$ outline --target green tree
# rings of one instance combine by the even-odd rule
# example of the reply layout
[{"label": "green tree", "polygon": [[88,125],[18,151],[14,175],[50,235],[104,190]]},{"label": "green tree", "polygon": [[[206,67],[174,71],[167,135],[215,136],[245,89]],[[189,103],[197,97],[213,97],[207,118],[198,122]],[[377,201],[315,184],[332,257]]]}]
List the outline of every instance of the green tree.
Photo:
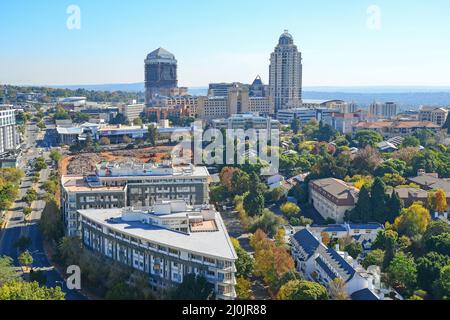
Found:
[{"label": "green tree", "polygon": [[5,256],[0,256],[0,288],[3,284],[11,282],[19,278],[19,274],[16,271],[14,267],[13,260],[12,258]]},{"label": "green tree", "polygon": [[372,213],[372,206],[368,188],[365,184],[360,190],[358,200],[354,209],[350,213],[350,219],[352,222],[365,223],[370,222],[373,216]]},{"label": "green tree", "polygon": [[302,280],[294,280],[288,282],[280,288],[277,298],[279,300],[328,300],[328,293],[326,288],[319,283]]},{"label": "green tree", "polygon": [[300,129],[301,124],[299,119],[298,118],[294,118],[291,124],[291,128],[294,134],[298,134],[298,133]]},{"label": "green tree", "polygon": [[19,238],[18,238],[14,244],[15,247],[21,252],[26,250],[31,244],[31,240],[29,237],[25,237],[23,236]]},{"label": "green tree", "polygon": [[243,205],[246,212],[251,216],[256,216],[261,214],[264,208],[265,202],[264,195],[259,185],[259,179],[255,173],[253,173],[251,179],[252,182],[249,193],[245,196]]},{"label": "green tree", "polygon": [[174,300],[209,300],[213,299],[214,295],[214,286],[206,280],[206,278],[202,276],[197,276],[194,274],[189,274],[184,276],[183,281],[172,293],[170,297]]},{"label": "green tree", "polygon": [[425,244],[426,249],[428,252],[433,251],[445,255],[450,256],[450,233],[442,233],[442,234],[435,236],[433,236],[426,241]]},{"label": "green tree", "polygon": [[398,252],[393,259],[390,264],[387,270],[388,278],[390,284],[398,289],[403,292],[412,292],[415,288],[417,281],[417,267],[415,263],[413,258],[406,254],[402,252]]},{"label": "green tree", "polygon": [[247,279],[246,278],[241,276],[237,276],[236,282],[236,289],[235,287],[237,298],[240,300],[250,300],[252,297],[251,286],[251,282]]},{"label": "green tree", "polygon": [[62,156],[60,152],[56,150],[52,150],[50,153],[50,157],[53,161],[57,163],[61,160]]},{"label": "green tree", "polygon": [[417,280],[418,286],[428,292],[432,292],[434,284],[438,280],[440,276],[440,272],[442,268],[450,263],[450,259],[449,256],[444,255],[433,252],[428,252],[425,256],[417,258]]},{"label": "green tree", "polygon": [[370,266],[374,265],[377,266],[382,267],[383,265],[384,257],[385,253],[383,250],[379,249],[375,249],[375,250],[370,251],[366,256],[362,262],[362,266],[366,269]]},{"label": "green tree", "polygon": [[0,288],[0,300],[64,300],[65,296],[60,287],[52,288],[41,287],[37,282],[32,282],[15,281],[4,284]]},{"label": "green tree", "polygon": [[232,242],[236,252],[238,258],[235,263],[236,269],[237,271],[236,276],[241,276],[245,278],[250,278],[253,273],[254,264],[254,260],[252,256],[243,249],[240,245],[238,240],[234,238],[231,238]]},{"label": "green tree", "polygon": [[360,255],[363,253],[363,249],[362,244],[356,241],[353,241],[346,245],[344,250],[349,254],[352,258],[357,259],[359,255]]},{"label": "green tree", "polygon": [[383,181],[378,177],[376,177],[372,185],[371,194],[372,213],[375,221],[381,223],[385,223],[387,219],[386,193],[386,187]]},{"label": "green tree", "polygon": [[448,266],[443,267],[440,272],[440,276],[436,286],[440,297],[447,300],[450,299],[450,265],[446,265]]},{"label": "green tree", "polygon": [[400,198],[398,194],[394,189],[392,193],[392,194],[388,199],[387,204],[386,202],[387,212],[387,219],[390,223],[394,223],[395,219],[400,215],[401,211],[403,208],[403,202]]},{"label": "green tree", "polygon": [[271,211],[267,209],[264,209],[261,215],[255,219],[249,229],[250,232],[254,232],[259,229],[263,230],[266,233],[272,236],[274,236],[277,232],[280,227],[284,222],[284,220],[280,217],[276,215]]},{"label": "green tree", "polygon": [[33,258],[29,252],[27,251],[25,251],[20,254],[18,258],[20,264],[23,266],[29,267],[30,266],[33,264]]},{"label": "green tree", "polygon": [[420,140],[414,136],[410,135],[405,137],[403,143],[402,142],[402,147],[419,147],[420,145]]},{"label": "green tree", "polygon": [[375,147],[377,143],[381,142],[383,141],[383,137],[378,133],[374,131],[370,130],[361,130],[356,133],[355,138],[356,141],[359,148],[365,148],[366,146],[370,146]]}]

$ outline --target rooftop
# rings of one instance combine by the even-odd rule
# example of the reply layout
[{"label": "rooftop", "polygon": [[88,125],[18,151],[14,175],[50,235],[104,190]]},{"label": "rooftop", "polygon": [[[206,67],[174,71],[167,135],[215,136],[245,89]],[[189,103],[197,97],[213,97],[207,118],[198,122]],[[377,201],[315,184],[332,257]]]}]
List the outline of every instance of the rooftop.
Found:
[{"label": "rooftop", "polygon": [[126,221],[122,219],[123,209],[90,209],[88,210],[79,210],[80,215],[111,230],[133,237],[159,245],[166,246],[176,249],[184,250],[198,254],[202,254],[221,259],[236,260],[237,256],[227,232],[223,221],[219,213],[215,211],[210,211],[214,218],[205,222],[214,223],[217,231],[202,232],[201,228],[208,227],[208,225],[197,224],[193,224],[194,230],[189,234],[175,231],[139,221]]},{"label": "rooftop", "polygon": [[325,179],[315,180],[311,182],[313,184],[317,187],[323,190],[337,199],[346,200],[350,198],[355,199],[357,194],[359,193],[358,189],[344,182],[344,181],[333,178],[327,178]]}]

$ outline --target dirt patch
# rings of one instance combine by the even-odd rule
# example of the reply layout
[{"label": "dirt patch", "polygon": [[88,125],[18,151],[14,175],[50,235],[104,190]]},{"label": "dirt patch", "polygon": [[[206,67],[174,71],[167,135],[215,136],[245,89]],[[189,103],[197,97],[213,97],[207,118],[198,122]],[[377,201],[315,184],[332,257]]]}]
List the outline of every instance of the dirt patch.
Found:
[{"label": "dirt patch", "polygon": [[64,157],[60,162],[59,167],[59,172],[63,175],[72,174],[83,175],[91,173],[95,170],[96,165],[102,162],[116,162],[120,163],[132,160],[138,163],[160,163],[166,160],[170,160],[170,157],[173,147],[161,146],[157,147],[153,147],[134,150],[128,150],[112,151],[97,153],[87,153],[71,156]]}]

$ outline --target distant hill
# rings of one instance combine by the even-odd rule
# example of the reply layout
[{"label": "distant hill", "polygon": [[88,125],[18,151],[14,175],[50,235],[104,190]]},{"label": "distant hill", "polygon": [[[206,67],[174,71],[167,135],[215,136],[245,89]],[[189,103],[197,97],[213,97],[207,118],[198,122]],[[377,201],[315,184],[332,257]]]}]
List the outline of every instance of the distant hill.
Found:
[{"label": "distant hill", "polygon": [[[346,101],[353,101],[362,106],[366,106],[375,101],[385,102],[390,101],[395,102],[399,105],[401,109],[414,109],[422,105],[431,105],[450,106],[450,87],[418,87],[420,86],[410,87],[405,86],[389,87],[378,86],[376,87],[304,87],[303,99],[338,99]],[[110,84],[80,85],[50,86],[54,88],[66,88],[72,90],[80,88],[88,90],[103,91],[114,91],[137,92],[144,91],[144,83],[130,83],[126,84]],[[192,87],[188,89],[191,95],[207,95],[208,87]]]}]

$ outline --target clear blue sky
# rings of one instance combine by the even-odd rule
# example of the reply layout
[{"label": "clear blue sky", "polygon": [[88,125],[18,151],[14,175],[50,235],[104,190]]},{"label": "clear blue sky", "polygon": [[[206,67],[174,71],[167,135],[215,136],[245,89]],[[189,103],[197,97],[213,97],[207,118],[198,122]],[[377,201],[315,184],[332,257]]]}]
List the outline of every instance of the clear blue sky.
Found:
[{"label": "clear blue sky", "polygon": [[[266,0],[145,0],[57,0],[0,0],[0,83],[25,84],[86,84],[142,82],[144,76],[143,65],[146,54],[160,46],[174,53],[179,61],[179,85],[200,86],[219,81],[250,81],[259,73],[267,83],[269,57],[283,29],[289,29],[303,54],[305,86],[405,85],[450,86],[450,2],[446,0],[369,0],[318,0],[312,1],[294,0],[272,1]],[[81,8],[81,30],[70,30],[66,27],[67,7],[73,3]],[[381,11],[380,30],[369,29],[367,9],[372,5],[377,5]]]}]

